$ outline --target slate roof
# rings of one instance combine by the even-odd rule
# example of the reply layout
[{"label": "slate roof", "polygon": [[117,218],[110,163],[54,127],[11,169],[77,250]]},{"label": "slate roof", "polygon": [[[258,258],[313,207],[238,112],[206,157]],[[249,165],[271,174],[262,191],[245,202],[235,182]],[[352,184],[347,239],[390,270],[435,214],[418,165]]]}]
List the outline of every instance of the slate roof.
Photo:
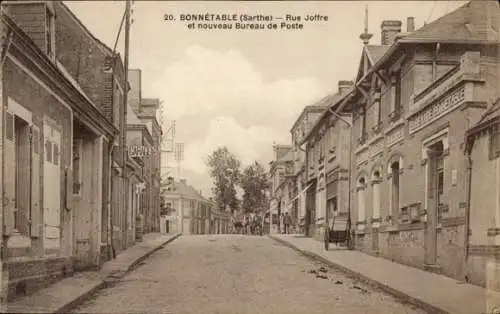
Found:
[{"label": "slate roof", "polygon": [[209,200],[205,198],[193,187],[180,181],[175,181],[174,184],[175,190],[173,191],[165,191],[165,194],[170,195],[177,194],[175,195],[180,195],[184,198],[197,200],[200,201],[208,202]]},{"label": "slate roof", "polygon": [[390,46],[384,45],[366,45],[366,50],[368,53],[369,58],[371,59],[372,65],[382,58],[383,55],[388,51],[389,47]]},{"label": "slate roof", "polygon": [[499,41],[499,34],[500,12],[498,1],[488,0],[473,0],[468,3],[428,24],[415,31],[403,36],[401,42],[420,42],[431,41],[454,42]]}]

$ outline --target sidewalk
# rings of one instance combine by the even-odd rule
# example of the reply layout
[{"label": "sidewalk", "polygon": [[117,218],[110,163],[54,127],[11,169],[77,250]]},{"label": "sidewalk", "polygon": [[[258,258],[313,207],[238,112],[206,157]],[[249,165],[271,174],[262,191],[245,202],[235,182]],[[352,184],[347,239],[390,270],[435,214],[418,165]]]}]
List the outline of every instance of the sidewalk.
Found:
[{"label": "sidewalk", "polygon": [[334,244],[328,252],[324,250],[323,243],[300,235],[271,235],[269,237],[306,255],[334,267],[342,270],[349,274],[366,281],[406,301],[421,307],[431,313],[470,314],[500,313],[493,310],[500,307],[500,293],[487,290],[481,287],[465,283],[440,275],[435,274],[411,267],[396,263],[386,259],[372,256],[356,251],[343,248],[335,248]]},{"label": "sidewalk", "polygon": [[31,295],[24,297],[2,306],[1,313],[63,313],[67,312],[82,302],[110,282],[122,277],[136,266],[142,261],[153,253],[180,236],[180,234],[172,235],[162,235],[158,233],[145,234],[142,242],[139,242],[133,246],[119,253],[116,258],[105,263],[100,271],[75,273],[72,277],[66,278],[44,289],[42,289]]}]

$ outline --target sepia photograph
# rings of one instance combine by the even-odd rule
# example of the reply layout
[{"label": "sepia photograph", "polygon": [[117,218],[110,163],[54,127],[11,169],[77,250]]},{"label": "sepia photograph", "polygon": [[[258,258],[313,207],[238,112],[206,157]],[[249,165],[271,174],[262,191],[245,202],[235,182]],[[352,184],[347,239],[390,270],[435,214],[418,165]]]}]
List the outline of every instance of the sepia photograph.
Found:
[{"label": "sepia photograph", "polygon": [[500,314],[500,0],[341,1],[131,0],[100,1],[2,0],[0,6],[0,313],[305,314]]}]

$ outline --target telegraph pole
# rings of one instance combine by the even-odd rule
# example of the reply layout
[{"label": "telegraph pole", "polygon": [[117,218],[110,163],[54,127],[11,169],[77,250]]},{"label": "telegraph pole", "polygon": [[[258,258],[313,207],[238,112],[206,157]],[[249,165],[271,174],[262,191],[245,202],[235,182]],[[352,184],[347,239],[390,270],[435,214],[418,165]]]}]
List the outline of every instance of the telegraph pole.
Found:
[{"label": "telegraph pole", "polygon": [[125,148],[126,140],[126,122],[128,99],[128,93],[129,89],[128,82],[129,55],[129,48],[130,26],[130,16],[131,4],[130,0],[126,0],[125,17],[125,39],[124,62],[124,78],[125,82],[124,93],[124,98],[123,102],[124,106],[123,110],[124,114],[122,128],[123,128],[122,133],[123,157],[124,167],[125,169],[125,165],[127,157],[127,152]]}]

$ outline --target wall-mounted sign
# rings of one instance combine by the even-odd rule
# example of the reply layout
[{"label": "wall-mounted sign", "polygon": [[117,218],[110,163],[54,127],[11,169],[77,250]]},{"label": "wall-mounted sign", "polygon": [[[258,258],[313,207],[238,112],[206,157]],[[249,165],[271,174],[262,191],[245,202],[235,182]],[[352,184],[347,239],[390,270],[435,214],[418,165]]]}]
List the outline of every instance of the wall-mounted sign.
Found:
[{"label": "wall-mounted sign", "polygon": [[149,156],[155,153],[158,150],[154,147],[150,147],[139,145],[133,145],[131,146],[127,146],[127,150],[130,157],[142,157]]}]

